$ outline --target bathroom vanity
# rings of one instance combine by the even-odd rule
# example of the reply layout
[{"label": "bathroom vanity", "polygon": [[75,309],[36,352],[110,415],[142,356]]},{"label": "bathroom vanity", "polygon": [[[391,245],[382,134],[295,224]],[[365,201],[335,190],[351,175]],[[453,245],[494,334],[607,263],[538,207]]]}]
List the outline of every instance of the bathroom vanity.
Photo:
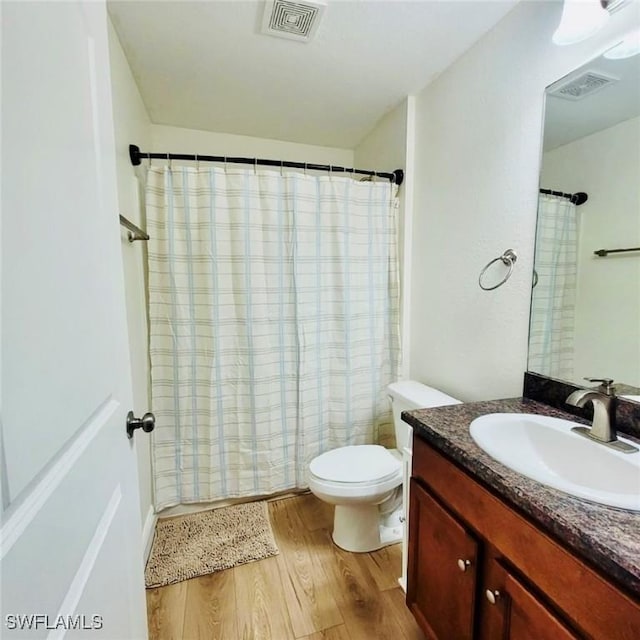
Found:
[{"label": "bathroom vanity", "polygon": [[507,468],[480,449],[469,435],[469,425],[474,418],[491,413],[533,413],[582,421],[548,405],[527,399],[513,399],[420,410],[402,414],[414,431],[413,458],[410,499],[407,604],[428,638],[441,640],[498,639],[562,640],[571,638],[632,639],[640,638],[640,514],[583,501],[545,486]]}]

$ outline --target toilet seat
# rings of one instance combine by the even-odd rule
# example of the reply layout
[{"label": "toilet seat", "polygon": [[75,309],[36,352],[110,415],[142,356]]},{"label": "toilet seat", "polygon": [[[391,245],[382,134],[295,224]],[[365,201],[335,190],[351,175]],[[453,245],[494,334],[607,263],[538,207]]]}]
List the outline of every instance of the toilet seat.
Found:
[{"label": "toilet seat", "polygon": [[362,484],[375,484],[382,483],[396,477],[402,466],[400,461],[393,456],[387,449],[379,445],[358,445],[343,447],[326,452],[312,460],[309,466],[310,474],[319,480],[331,483]]},{"label": "toilet seat", "polygon": [[403,478],[402,463],[386,449],[378,445],[359,445],[343,447],[327,452],[313,459],[308,468],[308,481],[312,492],[332,502],[336,499],[359,502],[369,500],[381,499],[401,484]]}]

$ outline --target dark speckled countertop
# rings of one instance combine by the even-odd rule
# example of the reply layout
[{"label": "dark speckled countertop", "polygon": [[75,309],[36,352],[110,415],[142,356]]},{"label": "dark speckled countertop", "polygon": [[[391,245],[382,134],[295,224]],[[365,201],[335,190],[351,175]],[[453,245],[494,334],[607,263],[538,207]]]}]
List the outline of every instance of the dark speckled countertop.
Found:
[{"label": "dark speckled countertop", "polygon": [[532,413],[567,419],[579,422],[585,421],[542,403],[524,398],[478,402],[405,412],[401,415],[414,429],[414,433],[451,458],[509,504],[525,514],[541,528],[563,543],[580,557],[600,569],[629,591],[640,597],[640,513],[613,508],[585,501],[548,487],[517,473],[495,460],[476,445],[469,433],[469,425],[474,418],[491,413]]}]

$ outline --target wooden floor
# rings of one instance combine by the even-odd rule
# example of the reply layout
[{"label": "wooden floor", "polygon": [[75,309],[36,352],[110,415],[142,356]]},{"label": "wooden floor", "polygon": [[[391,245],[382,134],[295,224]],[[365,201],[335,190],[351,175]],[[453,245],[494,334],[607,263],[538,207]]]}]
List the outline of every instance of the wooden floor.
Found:
[{"label": "wooden floor", "polygon": [[340,550],[331,541],[333,509],[310,494],[269,502],[270,516],[280,555],[176,584],[147,591],[149,630],[151,640],[203,639],[236,640],[425,640],[405,605],[403,592],[397,582],[401,567],[401,545],[397,544],[372,553],[354,554]]}]

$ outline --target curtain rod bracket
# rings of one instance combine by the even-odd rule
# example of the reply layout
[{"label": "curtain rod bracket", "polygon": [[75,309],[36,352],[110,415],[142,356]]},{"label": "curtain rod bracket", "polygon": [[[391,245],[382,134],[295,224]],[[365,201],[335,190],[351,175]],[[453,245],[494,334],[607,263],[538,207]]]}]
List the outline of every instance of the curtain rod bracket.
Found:
[{"label": "curtain rod bracket", "polygon": [[129,144],[129,155],[131,162],[133,166],[139,166],[141,163],[140,149],[137,145]]}]

